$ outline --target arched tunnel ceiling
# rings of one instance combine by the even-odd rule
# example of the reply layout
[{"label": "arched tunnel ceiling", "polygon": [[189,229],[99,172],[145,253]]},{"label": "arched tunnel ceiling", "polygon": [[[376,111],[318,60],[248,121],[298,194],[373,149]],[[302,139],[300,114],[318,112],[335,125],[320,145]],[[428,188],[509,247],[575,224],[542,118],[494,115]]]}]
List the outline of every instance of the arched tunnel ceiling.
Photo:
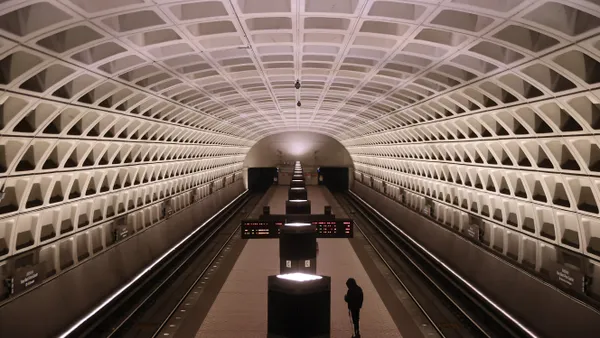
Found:
[{"label": "arched tunnel ceiling", "polygon": [[[0,186],[5,188],[5,197],[0,203],[0,258],[78,236],[97,236],[89,230],[125,213],[140,228],[156,223],[159,202],[218,181],[237,181],[244,158],[253,143],[268,135],[293,130],[317,132],[334,137],[348,148],[357,172],[380,179],[418,195],[433,197],[451,213],[466,212],[484,217],[495,227],[512,230],[598,258],[591,248],[600,234],[598,211],[600,180],[599,113],[600,7],[599,0],[442,0],[398,1],[354,0],[232,0],[228,1],[74,0],[39,1],[0,0]],[[301,80],[301,90],[294,89],[296,79]],[[446,215],[443,222],[457,222]],[[190,201],[181,197],[181,206]]]}]

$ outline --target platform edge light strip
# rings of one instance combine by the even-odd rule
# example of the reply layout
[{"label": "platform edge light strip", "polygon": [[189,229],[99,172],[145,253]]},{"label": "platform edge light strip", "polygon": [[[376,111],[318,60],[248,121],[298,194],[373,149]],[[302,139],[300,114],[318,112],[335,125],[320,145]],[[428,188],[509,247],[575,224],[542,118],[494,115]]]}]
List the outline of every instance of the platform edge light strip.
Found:
[{"label": "platform edge light strip", "polygon": [[150,271],[155,266],[174,251],[176,249],[190,238],[198,231],[211,221],[218,215],[248,192],[248,190],[246,190],[229,203],[214,214],[194,230],[187,236],[175,245],[152,263],[120,289],[104,300],[101,304],[91,311],[76,323],[58,337],[61,338],[66,338],[88,320],[130,287],[138,280]]},{"label": "platform edge light strip", "polygon": [[369,204],[354,192],[350,191],[352,194],[385,220],[417,246],[456,277],[491,305],[514,323],[532,337],[539,338],[533,332],[511,315],[499,305],[494,302],[490,299],[482,292],[456,272],[445,263],[406,233]]}]

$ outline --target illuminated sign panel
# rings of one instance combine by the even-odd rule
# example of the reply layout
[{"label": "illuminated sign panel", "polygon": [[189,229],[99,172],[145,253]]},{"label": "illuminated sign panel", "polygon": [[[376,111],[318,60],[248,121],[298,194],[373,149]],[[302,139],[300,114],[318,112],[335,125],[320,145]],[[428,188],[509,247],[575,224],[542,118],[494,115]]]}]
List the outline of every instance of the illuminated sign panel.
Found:
[{"label": "illuminated sign panel", "polygon": [[241,227],[242,233],[241,237],[245,239],[248,238],[269,238],[272,232],[271,229],[270,222],[254,221],[247,220],[249,221],[242,221]]},{"label": "illuminated sign panel", "polygon": [[[285,223],[284,221],[276,221],[270,220],[266,221],[248,220],[244,220],[241,224],[242,238],[246,239],[255,238],[278,238]],[[318,238],[353,238],[353,221],[350,219],[338,219],[336,220],[319,220],[310,222],[315,226]]]},{"label": "illuminated sign panel", "polygon": [[319,238],[353,238],[353,224],[352,220],[329,220],[327,221],[313,221],[312,223],[316,226],[316,230]]}]

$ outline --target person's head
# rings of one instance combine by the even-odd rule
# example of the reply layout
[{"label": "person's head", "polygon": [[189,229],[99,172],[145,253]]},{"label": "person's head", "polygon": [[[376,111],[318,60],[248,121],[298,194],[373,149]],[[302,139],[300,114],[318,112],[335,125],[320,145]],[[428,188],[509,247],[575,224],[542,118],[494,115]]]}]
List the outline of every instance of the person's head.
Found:
[{"label": "person's head", "polygon": [[352,288],[357,286],[357,284],[354,278],[349,278],[346,283],[346,284],[348,288]]}]

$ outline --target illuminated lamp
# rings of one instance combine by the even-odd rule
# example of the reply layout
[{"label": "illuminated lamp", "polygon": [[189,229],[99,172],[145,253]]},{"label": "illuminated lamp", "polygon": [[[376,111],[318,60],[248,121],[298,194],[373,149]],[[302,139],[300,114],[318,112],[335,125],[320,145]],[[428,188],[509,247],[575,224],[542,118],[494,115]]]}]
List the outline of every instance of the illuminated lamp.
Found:
[{"label": "illuminated lamp", "polygon": [[278,278],[299,282],[303,282],[322,279],[324,277],[317,275],[302,273],[288,273],[290,274],[285,274],[277,275],[277,279]]}]

